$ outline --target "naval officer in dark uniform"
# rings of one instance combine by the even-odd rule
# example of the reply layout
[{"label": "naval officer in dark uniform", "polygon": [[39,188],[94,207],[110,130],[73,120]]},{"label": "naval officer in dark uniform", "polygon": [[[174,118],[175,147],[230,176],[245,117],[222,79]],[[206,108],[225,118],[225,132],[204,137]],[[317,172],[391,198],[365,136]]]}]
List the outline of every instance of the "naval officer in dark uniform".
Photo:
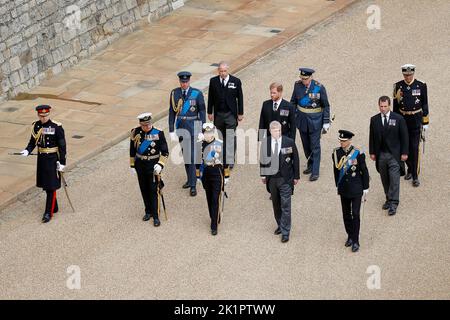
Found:
[{"label": "naval officer in dark uniform", "polygon": [[151,121],[152,113],[144,113],[137,116],[140,126],[131,130],[130,139],[130,166],[133,172],[136,171],[138,178],[140,188],[145,207],[145,214],[142,220],[147,221],[153,217],[153,223],[156,228],[160,225],[159,215],[160,211],[160,204],[161,190],[164,185],[161,178],[161,174],[169,155],[168,147],[165,136],[163,131],[158,129],[153,126]]},{"label": "naval officer in dark uniform", "polygon": [[177,140],[181,143],[187,178],[187,180],[183,187],[185,189],[189,188],[191,196],[197,196],[196,185],[196,164],[200,162],[199,156],[201,146],[196,141],[198,133],[201,133],[202,125],[206,120],[206,112],[203,94],[200,90],[190,87],[191,72],[183,71],[178,73],[180,87],[173,89],[170,95],[169,122],[169,131],[171,140]]},{"label": "naval officer in dark uniform", "polygon": [[309,181],[316,181],[319,177],[321,152],[320,142],[321,132],[326,133],[330,127],[330,106],[325,87],[320,83],[312,78],[312,74],[316,71],[309,68],[300,68],[300,81],[295,82],[293,93],[290,101],[296,108],[296,124],[299,131],[305,155],[308,160],[307,165],[307,169],[302,172],[305,174],[311,174]]},{"label": "naval officer in dark uniform", "polygon": [[369,175],[365,160],[365,154],[359,149],[352,146],[352,137],[355,135],[351,132],[346,130],[339,130],[339,140],[341,147],[334,149],[332,157],[333,163],[335,183],[337,188],[337,193],[341,196],[341,201],[344,224],[347,235],[346,247],[352,247],[352,252],[358,251],[360,246],[359,241],[360,219],[360,210],[362,197],[364,196],[364,202],[369,190]]},{"label": "naval officer in dark uniform", "polygon": [[197,177],[202,183],[205,190],[208,206],[209,213],[211,220],[211,234],[215,236],[218,231],[218,225],[221,221],[220,208],[224,194],[224,186],[228,183],[230,172],[229,165],[224,163],[223,159],[224,151],[224,145],[222,141],[215,138],[215,126],[211,123],[205,123],[203,126],[203,133],[199,134],[198,138],[202,141],[202,163],[198,166]]},{"label": "naval officer in dark uniform", "polygon": [[39,120],[32,124],[30,140],[26,148],[21,152],[22,156],[28,156],[36,147],[38,148],[37,161],[37,165],[36,186],[45,190],[47,195],[45,211],[42,220],[43,224],[49,222],[55,213],[58,212],[58,205],[55,191],[61,187],[61,175],[64,170],[66,163],[66,143],[64,130],[61,123],[55,121],[50,119],[50,110],[52,108],[48,105],[40,105],[36,107]]},{"label": "naval officer in dark uniform", "polygon": [[422,135],[428,130],[429,122],[429,113],[427,91],[427,84],[414,78],[415,70],[415,66],[411,64],[402,65],[402,72],[405,79],[394,84],[393,103],[393,111],[403,116],[407,124],[409,140],[409,153],[406,161],[407,169],[407,173],[404,180],[408,180],[412,179],[413,186],[417,187],[421,184],[418,177],[420,172],[420,150],[419,146]]}]

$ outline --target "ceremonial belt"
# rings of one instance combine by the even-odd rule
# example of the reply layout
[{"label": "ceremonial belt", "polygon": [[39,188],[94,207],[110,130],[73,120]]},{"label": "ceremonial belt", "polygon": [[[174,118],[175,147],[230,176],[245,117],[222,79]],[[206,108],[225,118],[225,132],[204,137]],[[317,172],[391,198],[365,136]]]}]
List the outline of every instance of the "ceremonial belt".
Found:
[{"label": "ceremonial belt", "polygon": [[136,157],[141,160],[148,160],[146,161],[150,160],[157,159],[161,156],[159,154],[150,156],[146,156],[138,154],[136,154]]},{"label": "ceremonial belt", "polygon": [[416,114],[423,111],[422,110],[420,107],[420,109],[412,111],[405,111],[401,109],[399,110],[402,115],[412,115]]},{"label": "ceremonial belt", "polygon": [[38,152],[41,153],[49,154],[52,153],[56,153],[60,150],[59,149],[58,147],[46,148],[42,147],[38,147]]},{"label": "ceremonial belt", "polygon": [[218,166],[222,167],[224,165],[221,163],[215,164],[211,164],[205,163],[207,167],[217,167],[215,166],[220,167]]},{"label": "ceremonial belt", "polygon": [[178,119],[185,120],[195,120],[199,118],[196,116],[178,116]]},{"label": "ceremonial belt", "polygon": [[297,109],[302,112],[307,113],[319,113],[323,111],[323,108],[306,108],[299,106],[297,106]]}]

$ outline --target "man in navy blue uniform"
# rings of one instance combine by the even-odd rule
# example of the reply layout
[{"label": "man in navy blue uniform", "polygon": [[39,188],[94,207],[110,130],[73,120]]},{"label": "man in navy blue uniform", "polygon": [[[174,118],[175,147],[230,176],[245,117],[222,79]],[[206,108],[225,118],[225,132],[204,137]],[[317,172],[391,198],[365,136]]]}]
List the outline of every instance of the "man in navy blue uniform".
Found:
[{"label": "man in navy blue uniform", "polygon": [[200,160],[199,158],[201,145],[196,142],[196,135],[201,132],[203,123],[206,121],[206,109],[203,95],[200,90],[190,87],[190,81],[191,73],[186,71],[178,72],[180,87],[173,89],[170,95],[169,122],[169,133],[172,141],[178,140],[181,143],[187,178],[186,182],[183,186],[184,189],[190,188],[190,196],[197,196],[196,185],[196,165]]},{"label": "man in navy blue uniform", "polygon": [[164,167],[169,155],[168,146],[163,131],[158,129],[153,126],[151,121],[152,117],[152,113],[144,113],[137,116],[140,126],[131,130],[130,139],[130,166],[133,172],[136,170],[137,175],[141,192],[145,207],[145,214],[142,220],[147,221],[153,217],[154,226],[157,227],[161,224],[159,219],[161,190],[164,184],[161,179],[161,172]]},{"label": "man in navy blue uniform", "polygon": [[409,144],[409,154],[406,162],[407,166],[407,173],[404,180],[410,180],[412,177],[412,183],[414,187],[418,187],[420,183],[418,176],[420,172],[420,148],[419,148],[421,137],[428,130],[429,122],[429,113],[427,91],[427,84],[414,78],[415,70],[415,66],[411,64],[406,64],[402,66],[402,71],[404,79],[394,84],[393,111],[402,115],[406,122],[408,128]]},{"label": "man in navy blue uniform", "polygon": [[369,190],[369,175],[365,159],[365,154],[359,149],[352,145],[352,137],[355,135],[351,132],[346,130],[339,130],[339,137],[340,147],[334,149],[332,157],[333,163],[335,183],[337,188],[337,191],[341,198],[342,211],[345,229],[348,236],[345,246],[352,247],[352,252],[357,252],[359,249],[360,211],[362,197],[364,196],[364,202]]},{"label": "man in navy blue uniform", "polygon": [[321,132],[326,133],[330,127],[330,106],[325,87],[320,83],[312,78],[312,74],[316,71],[309,68],[300,68],[300,81],[295,82],[293,93],[290,101],[296,108],[296,125],[299,131],[305,155],[308,160],[306,170],[303,171],[304,174],[311,174],[310,181],[316,181],[319,177],[321,152],[320,142]]},{"label": "man in navy blue uniform", "polygon": [[62,124],[50,119],[50,111],[51,107],[48,105],[40,105],[36,107],[39,120],[32,124],[31,135],[28,145],[21,153],[22,156],[28,156],[36,147],[38,148],[37,161],[37,165],[36,186],[46,191],[47,195],[45,211],[42,220],[43,224],[49,222],[52,218],[54,213],[58,212],[58,205],[56,197],[56,190],[61,187],[61,175],[64,170],[66,163],[66,144],[64,131]]}]

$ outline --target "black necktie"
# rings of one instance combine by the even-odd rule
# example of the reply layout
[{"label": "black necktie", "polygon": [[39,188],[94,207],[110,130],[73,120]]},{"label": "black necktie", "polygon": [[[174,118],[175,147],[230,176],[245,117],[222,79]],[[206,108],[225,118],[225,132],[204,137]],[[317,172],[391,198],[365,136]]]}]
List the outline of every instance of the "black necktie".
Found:
[{"label": "black necktie", "polygon": [[222,79],[222,88],[225,88],[225,79],[222,78],[221,81]]},{"label": "black necktie", "polygon": [[385,114],[383,115],[384,117],[383,127],[386,128],[387,126],[387,115]]},{"label": "black necktie", "polygon": [[184,90],[183,89],[182,94],[183,100],[186,100],[186,91]]},{"label": "black necktie", "polygon": [[277,102],[275,102],[273,106],[273,111],[276,112],[277,110]]}]

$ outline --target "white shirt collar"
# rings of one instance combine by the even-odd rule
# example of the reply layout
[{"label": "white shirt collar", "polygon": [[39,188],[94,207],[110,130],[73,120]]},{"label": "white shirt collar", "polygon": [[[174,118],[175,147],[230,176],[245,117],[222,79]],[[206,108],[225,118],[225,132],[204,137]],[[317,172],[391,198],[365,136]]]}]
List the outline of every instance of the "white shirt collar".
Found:
[{"label": "white shirt collar", "polygon": [[[389,111],[386,115],[387,119],[391,118],[390,117],[390,115],[391,111]],[[383,113],[380,113],[381,115],[382,120],[384,118],[384,114]]]},{"label": "white shirt collar", "polygon": [[[226,86],[229,80],[230,76],[231,75],[227,75],[227,76],[224,80],[224,82],[225,86]],[[219,75],[220,81],[222,84],[222,79]]]},{"label": "white shirt collar", "polygon": [[277,103],[277,109],[278,109],[282,100],[282,98],[278,99],[277,101],[273,101],[272,99],[272,103],[274,106],[274,103]]},{"label": "white shirt collar", "polygon": [[271,138],[271,150],[274,150],[276,142],[278,142],[278,148],[277,155],[280,152],[282,140],[282,136],[281,136],[277,139],[276,139],[272,137]]}]

